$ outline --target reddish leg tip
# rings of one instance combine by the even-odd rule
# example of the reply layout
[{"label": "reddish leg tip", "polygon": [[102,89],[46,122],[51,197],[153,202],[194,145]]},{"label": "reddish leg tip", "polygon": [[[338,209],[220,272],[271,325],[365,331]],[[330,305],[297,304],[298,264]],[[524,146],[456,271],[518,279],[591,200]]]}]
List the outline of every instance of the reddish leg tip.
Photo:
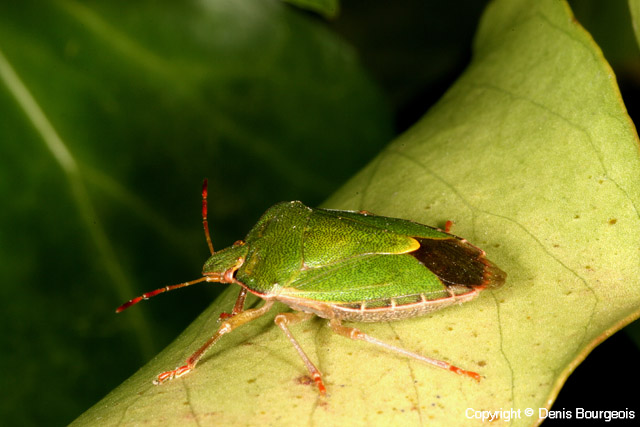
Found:
[{"label": "reddish leg tip", "polygon": [[322,383],[318,385],[319,391],[320,394],[322,395],[326,395],[326,389]]},{"label": "reddish leg tip", "polygon": [[173,370],[164,372],[158,375],[156,380],[152,381],[154,385],[160,385],[164,382],[177,378],[191,371],[192,367],[186,365]]},{"label": "reddish leg tip", "polygon": [[219,315],[218,322],[221,322],[230,318],[234,315],[229,313],[223,312]]},{"label": "reddish leg tip", "polygon": [[465,375],[472,378],[480,383],[481,377],[482,379],[481,375],[475,372],[464,370],[460,368],[451,365],[450,370],[456,374]]},{"label": "reddish leg tip", "polygon": [[325,395],[326,393],[326,389],[324,385],[320,374],[318,373],[317,373],[313,375],[312,378],[315,382],[318,388],[321,395]]},{"label": "reddish leg tip", "polygon": [[447,220],[445,224],[445,232],[449,234],[454,224],[454,222],[450,220]]},{"label": "reddish leg tip", "polygon": [[480,374],[473,372],[467,372],[467,375],[474,379],[478,382],[480,382],[482,377],[481,376]]}]

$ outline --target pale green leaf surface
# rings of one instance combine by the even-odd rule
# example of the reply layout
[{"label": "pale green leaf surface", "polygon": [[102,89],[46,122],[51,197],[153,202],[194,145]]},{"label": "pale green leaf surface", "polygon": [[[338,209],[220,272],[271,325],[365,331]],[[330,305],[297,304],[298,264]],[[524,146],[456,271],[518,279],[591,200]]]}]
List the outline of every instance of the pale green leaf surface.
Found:
[{"label": "pale green leaf surface", "polygon": [[[335,336],[320,320],[292,328],[301,344],[323,372],[329,394],[323,399],[305,379],[306,370],[288,342],[271,321],[277,310],[222,340],[203,360],[194,373],[156,388],[150,384],[155,374],[178,365],[215,330],[218,313],[231,307],[235,291],[230,290],[201,316],[164,352],[76,421],[77,425],[99,422],[105,425],[143,423],[158,425],[193,423],[206,424],[269,424],[360,425],[479,424],[465,417],[465,410],[520,409],[520,416],[510,421],[514,426],[537,423],[538,408],[549,407],[567,376],[595,345],[639,315],[640,297],[639,140],[622,104],[613,74],[588,34],[575,22],[563,1],[493,1],[482,19],[476,39],[474,60],[466,72],[424,119],[397,140],[326,203],[329,207],[360,209],[441,226],[447,219],[456,221],[454,232],[485,248],[490,258],[510,275],[505,286],[464,305],[452,307],[421,318],[382,324],[361,324],[362,329],[379,338],[481,373],[484,377],[480,383],[386,353],[370,345]],[[524,415],[525,408],[535,408],[533,416]]]}]

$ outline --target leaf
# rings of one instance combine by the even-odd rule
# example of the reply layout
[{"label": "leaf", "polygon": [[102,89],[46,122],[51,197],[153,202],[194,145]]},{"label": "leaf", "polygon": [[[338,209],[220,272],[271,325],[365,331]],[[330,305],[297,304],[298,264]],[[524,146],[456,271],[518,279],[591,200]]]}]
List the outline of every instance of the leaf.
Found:
[{"label": "leaf", "polygon": [[[80,418],[74,424],[178,423],[192,420],[212,424],[452,424],[477,423],[474,411],[496,411],[509,408],[519,411],[511,423],[525,426],[539,421],[538,408],[548,408],[568,375],[595,345],[640,315],[640,302],[640,219],[638,138],[624,108],[612,72],[590,37],[574,20],[565,2],[499,0],[490,4],[481,21],[474,47],[474,59],[467,71],[422,120],[393,143],[324,204],[334,208],[365,209],[379,214],[402,217],[437,225],[454,219],[455,232],[487,250],[488,256],[509,274],[507,285],[468,303],[407,321],[358,325],[373,336],[481,373],[485,378],[479,383],[335,335],[319,320],[292,328],[294,334],[325,375],[329,395],[323,399],[306,379],[304,366],[272,320],[278,310],[231,334],[210,351],[193,373],[156,388],[150,384],[155,374],[179,364],[215,330],[218,313],[233,306],[232,290],[203,313],[169,348]],[[534,408],[533,415],[525,415],[524,408]],[[498,414],[505,421],[509,413]]]},{"label": "leaf", "polygon": [[640,45],[640,1],[636,0],[629,0],[628,4],[632,19],[634,34],[639,47]]},{"label": "leaf", "polygon": [[315,11],[322,14],[328,18],[333,18],[337,16],[339,12],[340,4],[338,0],[282,0],[303,9],[307,9],[311,11]]},{"label": "leaf", "polygon": [[279,200],[301,199],[315,205],[379,151],[391,136],[391,120],[382,98],[359,65],[352,50],[316,22],[279,3],[260,0],[237,2],[114,2],[57,0],[0,3],[0,192],[4,204],[0,214],[0,253],[3,257],[0,314],[4,327],[0,339],[0,364],[6,368],[0,386],[6,392],[0,403],[3,425],[67,424],[157,353],[207,306],[219,288],[205,287],[158,300],[124,316],[113,312],[123,302],[150,289],[183,281],[198,275],[208,254],[200,223],[200,188],[203,178],[209,177],[210,194],[209,215],[216,245],[228,245],[242,236],[265,208]]}]

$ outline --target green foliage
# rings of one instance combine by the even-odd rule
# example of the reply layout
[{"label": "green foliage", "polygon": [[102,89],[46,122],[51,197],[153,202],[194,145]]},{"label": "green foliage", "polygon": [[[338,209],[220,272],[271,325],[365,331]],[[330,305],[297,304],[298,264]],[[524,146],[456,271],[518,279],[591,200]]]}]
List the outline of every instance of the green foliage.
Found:
[{"label": "green foliage", "polygon": [[[156,388],[149,383],[156,373],[181,363],[215,329],[217,314],[233,304],[233,289],[208,309],[165,351],[79,419],[76,424],[108,423],[177,423],[195,419],[202,423],[233,424],[349,424],[464,424],[466,408],[489,410],[549,407],[567,376],[595,345],[639,315],[640,299],[639,269],[640,207],[638,138],[622,102],[611,70],[590,36],[577,24],[565,3],[554,1],[493,1],[484,14],[475,41],[473,63],[441,100],[420,122],[402,135],[324,204],[332,208],[359,209],[435,224],[454,219],[456,233],[487,249],[489,257],[509,274],[506,286],[480,296],[476,301],[403,322],[361,325],[365,331],[380,338],[395,341],[408,349],[456,362],[485,376],[481,384],[333,335],[321,320],[296,327],[293,331],[324,373],[329,395],[323,399],[304,378],[304,367],[285,338],[271,322],[277,310],[219,342],[193,374]],[[523,416],[512,424],[529,425],[537,419]]]},{"label": "green foliage", "polygon": [[295,5],[303,9],[306,9],[320,13],[329,18],[336,17],[339,11],[339,4],[338,0],[282,0],[293,5]]},{"label": "green foliage", "polygon": [[378,152],[391,136],[390,119],[384,102],[357,62],[352,50],[324,27],[280,2],[251,1],[179,2],[107,2],[50,1],[2,2],[0,11],[0,192],[3,201],[0,217],[0,253],[3,257],[0,314],[4,326],[0,339],[0,364],[8,370],[0,378],[0,388],[5,391],[0,407],[5,425],[67,424],[156,354],[214,299],[213,290],[202,287],[116,317],[114,309],[128,299],[150,289],[197,277],[208,254],[200,224],[200,188],[204,176],[210,179],[210,215],[215,243],[221,248],[243,236],[261,213],[278,200],[301,199],[314,206]]}]

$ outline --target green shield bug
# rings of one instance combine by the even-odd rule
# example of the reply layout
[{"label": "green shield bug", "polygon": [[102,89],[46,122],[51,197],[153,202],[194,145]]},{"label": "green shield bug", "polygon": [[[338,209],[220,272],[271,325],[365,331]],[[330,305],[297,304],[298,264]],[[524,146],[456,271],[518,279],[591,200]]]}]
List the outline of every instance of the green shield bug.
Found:
[{"label": "green shield bug", "polygon": [[[297,201],[276,204],[265,212],[245,238],[226,249],[214,251],[208,229],[207,214],[207,183],[205,179],[202,191],[202,213],[205,235],[211,254],[203,268],[203,278],[158,289],[135,298],[119,307],[117,313],[143,300],[164,292],[206,281],[240,285],[240,292],[231,313],[220,314],[221,325],[214,335],[186,360],[185,365],[158,375],[154,385],[179,377],[191,371],[209,348],[221,337],[238,327],[267,313],[276,301],[286,304],[295,311],[278,314],[274,320],[299,354],[321,394],[326,392],[321,373],[305,353],[289,329],[290,325],[306,320],[315,315],[329,320],[328,324],[333,331],[351,339],[365,341],[414,359],[479,380],[479,374],[394,346],[363,333],[359,329],[342,325],[342,321],[377,322],[409,318],[473,299],[484,289],[495,288],[505,283],[506,274],[485,257],[485,252],[460,238],[449,234],[449,222],[445,231],[402,219],[379,216],[366,212],[312,209]],[[260,308],[244,309],[247,291],[265,300]]]}]

